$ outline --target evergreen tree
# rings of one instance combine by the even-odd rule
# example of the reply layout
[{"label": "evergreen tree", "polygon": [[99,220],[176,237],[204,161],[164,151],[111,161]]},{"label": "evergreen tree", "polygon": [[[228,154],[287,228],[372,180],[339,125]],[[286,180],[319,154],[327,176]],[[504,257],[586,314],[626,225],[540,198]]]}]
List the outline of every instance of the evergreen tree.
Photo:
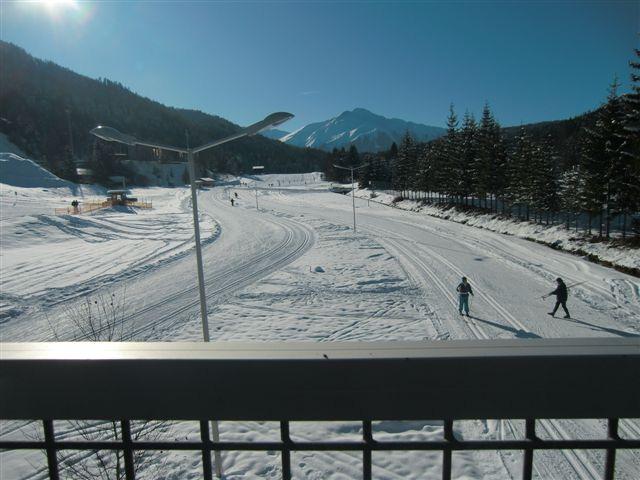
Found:
[{"label": "evergreen tree", "polygon": [[635,172],[640,172],[640,49],[635,49],[635,53],[638,58],[636,61],[630,61],[629,63],[632,70],[630,75],[632,92],[623,97],[623,101],[625,109],[624,126],[626,144],[624,150],[625,154],[631,157]]},{"label": "evergreen tree", "polygon": [[[582,164],[585,177],[585,197],[587,210],[591,215],[604,211],[605,227],[605,236],[609,238],[611,213],[616,212],[625,212],[634,202],[634,194],[630,193],[630,182],[633,178],[633,159],[624,153],[625,134],[624,125],[625,116],[622,100],[617,94],[618,82],[615,78],[609,90],[606,104],[599,110],[595,126],[590,129],[586,129],[583,141],[583,149]],[[600,222],[600,235],[602,236],[602,222]]]},{"label": "evergreen tree", "polygon": [[466,200],[474,189],[474,180],[472,170],[473,163],[477,156],[477,150],[476,146],[477,142],[477,125],[474,116],[467,111],[465,114],[460,134],[460,154],[459,173],[460,177],[459,192],[462,197]]},{"label": "evergreen tree", "polygon": [[398,149],[397,157],[394,162],[392,176],[393,188],[400,191],[401,196],[404,196],[406,191],[410,186],[410,176],[414,174],[416,169],[417,152],[415,143],[408,130],[404,136]]},{"label": "evergreen tree", "polygon": [[554,213],[558,211],[560,203],[558,170],[559,158],[557,154],[550,138],[547,138],[538,145],[534,147],[533,153],[532,163],[530,167],[532,173],[530,183],[530,200],[532,205],[538,210],[546,213],[546,219],[548,223],[550,213]]},{"label": "evergreen tree", "polygon": [[626,167],[626,177],[621,182],[628,187],[626,192],[621,192],[620,201],[624,218],[623,237],[626,233],[626,218],[629,212],[636,210],[640,207],[640,49],[635,49],[637,60],[629,62],[631,69],[631,86],[632,92],[623,96],[624,116],[623,126],[624,130],[624,142],[622,150]]},{"label": "evergreen tree", "polygon": [[[505,190],[505,199],[512,204],[517,204],[520,212],[520,208],[523,204],[528,206],[532,197],[531,179],[532,175],[531,170],[531,165],[534,154],[534,147],[530,138],[523,127],[515,140],[515,144],[507,165],[507,187]],[[528,218],[528,211],[526,217]]]},{"label": "evergreen tree", "polygon": [[474,186],[475,194],[487,204],[486,199],[487,195],[502,196],[506,181],[506,150],[500,126],[493,116],[487,102],[483,109],[482,116],[476,137],[477,141],[476,146],[476,158],[471,167],[474,180]]},{"label": "evergreen tree", "polygon": [[[560,179],[559,184],[560,189],[559,194],[562,208],[576,216],[584,209],[585,202],[584,197],[584,177],[578,164],[563,173]],[[569,226],[570,221],[567,217],[567,228],[571,227]],[[576,229],[579,226],[576,220]]]},{"label": "evergreen tree", "polygon": [[371,185],[371,176],[373,168],[373,164],[375,160],[375,156],[369,153],[365,153],[361,159],[364,164],[363,168],[357,170],[358,184],[361,189],[365,188],[369,188]]},{"label": "evergreen tree", "polygon": [[398,154],[398,150],[397,143],[393,142],[387,154],[387,159],[392,161],[396,159]]},{"label": "evergreen tree", "polygon": [[442,171],[440,172],[441,190],[448,195],[453,196],[457,196],[461,194],[462,176],[462,160],[459,145],[458,120],[453,105],[451,103],[447,120],[447,133],[444,138],[443,151]]},{"label": "evergreen tree", "polygon": [[355,144],[351,144],[349,148],[349,149],[346,162],[348,167],[349,166],[356,166],[360,164],[360,157],[359,153]]}]

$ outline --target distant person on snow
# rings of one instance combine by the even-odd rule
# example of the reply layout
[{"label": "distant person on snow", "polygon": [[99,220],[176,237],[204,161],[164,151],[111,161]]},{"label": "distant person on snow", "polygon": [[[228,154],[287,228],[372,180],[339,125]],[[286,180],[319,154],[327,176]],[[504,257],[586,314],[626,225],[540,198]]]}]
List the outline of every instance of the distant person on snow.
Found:
[{"label": "distant person on snow", "polygon": [[236,192],[234,192],[235,198],[238,198],[238,193]]},{"label": "distant person on snow", "polygon": [[464,310],[467,316],[469,316],[469,294],[474,295],[472,288],[466,277],[462,277],[461,282],[457,287],[456,290],[459,294],[459,312],[462,316]]},{"label": "distant person on snow", "polygon": [[232,208],[234,205],[234,199],[232,198],[230,199],[231,203]]},{"label": "distant person on snow", "polygon": [[546,296],[556,295],[556,303],[553,309],[553,311],[548,313],[549,315],[554,316],[560,305],[561,305],[565,313],[566,314],[564,318],[571,318],[568,310],[566,304],[568,297],[568,293],[567,286],[561,278],[556,279],[557,284],[557,288]]}]

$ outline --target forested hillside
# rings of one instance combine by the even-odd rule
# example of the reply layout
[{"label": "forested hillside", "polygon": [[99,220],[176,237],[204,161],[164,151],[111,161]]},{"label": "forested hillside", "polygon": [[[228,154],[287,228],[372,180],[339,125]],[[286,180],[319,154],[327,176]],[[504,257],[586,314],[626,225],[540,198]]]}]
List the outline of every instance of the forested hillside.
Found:
[{"label": "forested hillside", "polygon": [[[106,79],[92,79],[52,63],[34,58],[22,49],[10,43],[0,42],[0,131],[6,134],[15,145],[62,177],[73,178],[76,163],[101,162],[96,169],[104,175],[117,173],[118,165],[110,160],[112,151],[126,152],[131,158],[171,160],[171,155],[158,156],[149,149],[138,147],[127,151],[121,147],[98,145],[88,131],[99,124],[108,125],[142,139],[181,146],[185,144],[185,131],[189,132],[191,145],[196,145],[231,134],[240,127],[222,118],[197,111],[172,108],[136,94],[120,84]],[[252,165],[262,164],[271,172],[297,172],[319,170],[326,154],[317,150],[298,148],[259,136],[239,140],[201,154],[199,164],[213,170],[234,173],[250,171]],[[101,157],[96,160],[96,149]]]}]

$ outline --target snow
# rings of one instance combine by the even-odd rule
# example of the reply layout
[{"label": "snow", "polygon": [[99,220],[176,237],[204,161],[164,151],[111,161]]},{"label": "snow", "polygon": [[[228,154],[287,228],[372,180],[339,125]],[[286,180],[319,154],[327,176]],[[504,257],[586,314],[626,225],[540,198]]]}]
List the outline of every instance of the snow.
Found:
[{"label": "snow", "polygon": [[[211,340],[238,341],[349,341],[493,338],[640,336],[640,282],[637,278],[528,240],[442,219],[434,216],[356,199],[358,231],[353,234],[351,197],[327,192],[329,185],[319,173],[225,177],[232,184],[198,191],[204,240],[203,253]],[[113,295],[126,306],[127,339],[158,341],[201,340],[201,335],[188,188],[133,189],[132,195],[153,201],[153,210],[108,209],[88,216],[54,216],[53,207],[67,205],[74,198],[101,198],[101,188],[70,185],[54,187],[6,185],[3,174],[0,197],[2,227],[1,302],[5,305],[0,330],[3,341],[41,341],[78,336],[68,317],[86,296]],[[456,452],[454,479],[519,479],[521,452]],[[301,452],[291,455],[295,478],[359,478],[361,455],[347,452]],[[437,452],[374,453],[375,478],[386,479],[440,478],[441,454]],[[592,478],[580,464],[598,469],[599,455],[588,452],[537,452],[536,465],[540,478]],[[231,452],[223,454],[226,478],[280,478],[279,456],[274,452]],[[442,422],[425,420],[410,422],[374,422],[374,435],[379,439],[442,439]],[[456,434],[468,438],[511,438],[523,435],[523,422],[480,420],[455,423]],[[295,439],[355,439],[362,432],[355,422],[293,423],[291,429]],[[44,469],[39,453],[1,452],[0,477],[33,479]],[[251,441],[278,437],[279,425],[272,422],[221,422],[221,439]],[[201,469],[197,453],[172,452],[161,457],[163,478],[197,478]],[[570,289],[571,321],[546,316],[550,303],[539,298],[550,291],[558,275],[570,284],[587,281]],[[602,420],[554,422],[539,426],[539,435],[591,436],[604,430]],[[474,319],[458,316],[454,288],[463,274],[469,278],[476,293],[471,306]],[[624,452],[617,459],[618,479],[640,479],[638,453]],[[197,438],[196,423],[176,422],[163,428],[166,438]],[[22,423],[2,422],[0,435],[18,432]],[[254,184],[257,180],[260,211],[256,211]],[[69,426],[59,423],[61,432],[72,433]],[[390,202],[390,198],[381,193],[375,200]]]},{"label": "snow", "polygon": [[406,121],[395,118],[387,118],[373,113],[363,108],[357,108],[351,111],[346,111],[339,115],[326,121],[313,123],[299,129],[281,138],[280,141],[302,147],[313,147],[328,150],[343,147],[348,148],[350,144],[354,144],[362,151],[377,151],[389,148],[392,142],[399,143],[403,135],[408,131],[417,139],[424,141],[431,140],[440,136],[444,133],[444,129]]},{"label": "snow", "polygon": [[0,133],[0,152],[7,153],[12,153],[18,156],[25,158],[27,157],[21,149],[11,142],[8,138],[5,133]]},{"label": "snow", "polygon": [[63,187],[72,188],[73,184],[57,177],[41,167],[31,160],[23,158],[18,155],[11,153],[0,153],[0,177],[2,184],[12,186],[27,188],[39,187],[46,188],[59,188]]},{"label": "snow", "polygon": [[356,197],[368,199],[401,209],[420,213],[492,231],[516,236],[520,238],[538,241],[557,249],[593,256],[617,266],[640,269],[640,250],[618,246],[614,246],[605,242],[590,242],[583,234],[568,230],[561,225],[544,225],[533,222],[521,221],[502,217],[496,214],[470,213],[453,208],[427,204],[412,200],[405,200],[398,202],[393,202],[394,196],[388,193],[380,192],[373,192],[367,189],[358,189],[355,193]]}]

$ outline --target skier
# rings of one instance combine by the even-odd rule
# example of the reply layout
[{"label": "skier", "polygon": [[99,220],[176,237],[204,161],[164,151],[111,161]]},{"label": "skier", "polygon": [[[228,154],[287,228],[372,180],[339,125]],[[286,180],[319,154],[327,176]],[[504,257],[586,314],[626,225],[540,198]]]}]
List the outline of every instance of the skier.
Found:
[{"label": "skier", "polygon": [[461,316],[463,313],[463,308],[469,318],[469,294],[474,295],[472,288],[466,277],[462,277],[461,282],[457,287],[456,290],[459,294],[459,312]]},{"label": "skier", "polygon": [[238,198],[238,193],[236,192],[234,192],[235,198]]},{"label": "skier", "polygon": [[571,318],[568,310],[566,304],[568,297],[568,292],[567,287],[563,280],[559,276],[556,280],[557,284],[557,288],[546,296],[556,295],[556,303],[553,309],[553,311],[548,313],[548,315],[554,316],[559,306],[563,306],[562,307],[566,314],[564,318]]},{"label": "skier", "polygon": [[231,203],[232,208],[234,205],[234,199],[232,198],[230,199]]}]

